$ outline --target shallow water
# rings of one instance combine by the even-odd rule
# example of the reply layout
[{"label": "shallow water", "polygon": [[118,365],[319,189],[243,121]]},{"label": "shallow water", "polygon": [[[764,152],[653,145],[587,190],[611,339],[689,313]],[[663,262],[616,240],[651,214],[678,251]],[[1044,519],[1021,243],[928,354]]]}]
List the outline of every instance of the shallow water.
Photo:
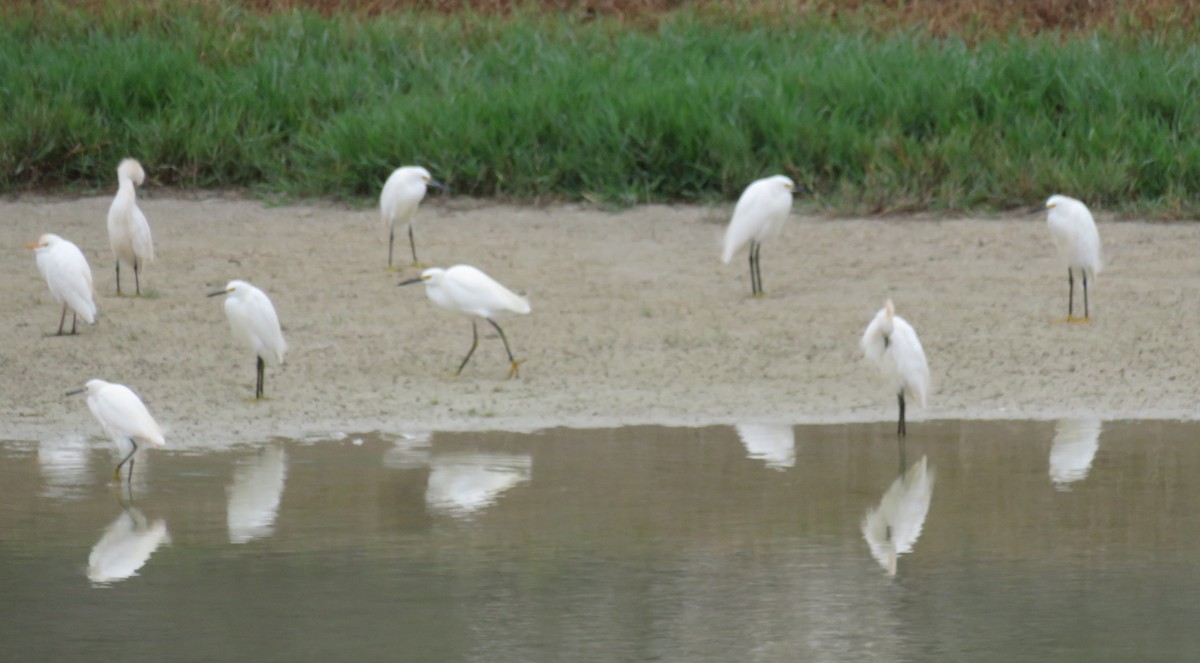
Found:
[{"label": "shallow water", "polygon": [[132,485],[118,493],[110,482],[114,456],[107,443],[77,439],[0,443],[0,647],[6,660],[421,660],[426,661],[1187,660],[1200,650],[1200,564],[1196,563],[1200,531],[1200,425],[1193,422],[914,422],[902,455],[889,425],[711,427],[699,429],[641,428],[474,434],[442,433],[405,438],[367,434],[203,452],[151,451],[139,459]]}]

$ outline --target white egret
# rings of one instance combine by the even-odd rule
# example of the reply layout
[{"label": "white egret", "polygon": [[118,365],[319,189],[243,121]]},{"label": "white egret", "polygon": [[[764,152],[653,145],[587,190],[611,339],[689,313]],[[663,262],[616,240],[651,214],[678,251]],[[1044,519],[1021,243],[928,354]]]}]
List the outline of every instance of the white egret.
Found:
[{"label": "white egret", "polygon": [[736,204],[732,219],[727,229],[723,245],[722,262],[728,264],[736,252],[749,242],[749,260],[752,283],[752,293],[754,297],[763,297],[763,289],[759,257],[762,241],[779,233],[790,212],[795,184],[789,177],[777,175],[752,182],[745,190]]},{"label": "white egret", "polygon": [[118,168],[119,189],[109,209],[107,221],[110,244],[116,259],[117,294],[121,295],[120,280],[120,265],[122,260],[131,264],[134,270],[136,294],[140,295],[139,272],[146,262],[154,261],[154,249],[149,225],[145,216],[137,206],[135,186],[144,183],[145,174],[141,164],[134,159],[128,158],[121,161]]},{"label": "white egret", "polygon": [[262,290],[242,280],[232,280],[224,289],[208,294],[209,298],[229,294],[223,306],[234,337],[252,350],[256,355],[257,378],[255,396],[256,400],[264,397],[265,360],[269,360],[274,365],[282,365],[287,348],[276,312],[270,300]]},{"label": "white egret", "polygon": [[100,584],[115,582],[134,576],[156,550],[165,543],[170,543],[170,537],[165,520],[160,519],[151,523],[137,508],[127,507],[106,529],[104,534],[89,553],[87,576],[92,582]]},{"label": "white egret", "polygon": [[77,317],[82,317],[89,325],[94,323],[97,309],[93,296],[93,284],[92,273],[84,255],[75,244],[56,235],[48,233],[41,236],[36,244],[30,244],[26,247],[35,250],[37,267],[46,280],[52,294],[63,306],[57,335],[63,335],[66,311],[70,308],[73,320],[70,334],[75,334]]},{"label": "white egret", "polygon": [[392,269],[395,228],[398,223],[407,228],[414,266],[418,265],[413,229],[413,219],[420,203],[426,194],[427,185],[446,190],[445,185],[433,179],[425,168],[417,166],[406,166],[394,170],[385,183],[380,198],[380,207],[383,225],[389,229],[389,249],[388,268]]},{"label": "white egret", "polygon": [[[1047,219],[1053,240],[1060,258],[1068,269],[1069,294],[1067,322],[1089,322],[1088,291],[1089,278],[1094,282],[1096,276],[1102,269],[1101,245],[1098,232],[1092,215],[1087,206],[1079,200],[1063,195],[1053,195],[1045,203],[1043,208],[1036,209],[1033,213],[1048,210]],[[1073,314],[1073,301],[1074,281],[1076,272],[1081,276],[1083,289],[1084,317],[1076,318]]]},{"label": "white egret", "polygon": [[930,506],[935,476],[934,470],[928,468],[927,457],[923,458],[896,478],[886,492],[877,508],[869,508],[861,524],[861,530],[873,556],[891,577],[897,572],[897,559],[900,554],[910,553],[921,533]]},{"label": "white egret", "polygon": [[[502,340],[510,362],[509,378],[518,377],[520,361],[516,360],[511,351],[504,332],[494,319],[497,314],[505,312],[527,314],[532,310],[527,299],[512,292],[477,268],[467,265],[457,265],[447,269],[431,268],[424,270],[421,276],[401,282],[401,286],[422,282],[426,283],[426,294],[431,301],[440,307],[472,317],[485,319],[496,329]],[[460,374],[475,351],[478,341],[477,321],[472,318],[473,340],[471,348],[456,371],[456,375]]]},{"label": "white egret", "polygon": [[138,442],[159,447],[166,446],[161,429],[139,397],[126,386],[97,379],[87,381],[85,388],[67,392],[71,395],[87,392],[87,405],[106,433],[122,452],[128,443],[132,448],[114,469],[114,481],[119,480],[121,467],[127,462],[129,463],[128,481],[132,483],[134,456],[138,450]]},{"label": "white egret", "polygon": [[906,396],[924,408],[929,378],[929,369],[923,349],[915,331],[909,323],[899,316],[895,315],[893,302],[889,299],[869,324],[861,340],[860,345],[866,358],[877,365],[883,375],[897,391],[899,404],[898,436],[906,436],[905,412]]}]

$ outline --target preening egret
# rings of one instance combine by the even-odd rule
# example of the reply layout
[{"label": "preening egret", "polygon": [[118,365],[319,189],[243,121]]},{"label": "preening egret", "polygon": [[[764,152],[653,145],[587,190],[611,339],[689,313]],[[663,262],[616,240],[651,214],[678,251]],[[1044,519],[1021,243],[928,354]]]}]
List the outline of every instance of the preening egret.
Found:
[{"label": "preening egret", "polygon": [[935,475],[933,469],[928,468],[927,457],[922,457],[920,461],[901,473],[894,481],[884,495],[878,507],[869,508],[861,524],[861,530],[873,556],[891,577],[897,574],[897,559],[900,554],[910,553],[921,533],[930,505]]},{"label": "preening egret", "polygon": [[909,323],[899,316],[895,315],[893,302],[889,299],[869,324],[861,340],[860,345],[866,358],[877,365],[883,375],[897,391],[899,404],[898,435],[906,436],[905,414],[906,396],[924,408],[929,377],[929,369],[923,349],[915,331]]},{"label": "preening egret", "polygon": [[380,201],[380,207],[383,225],[389,229],[389,249],[388,268],[392,269],[395,228],[398,223],[407,228],[414,266],[418,265],[413,230],[413,219],[420,203],[423,199],[429,185],[446,191],[445,185],[433,179],[425,168],[417,166],[407,166],[396,169],[388,178],[382,190]]},{"label": "preening egret", "polygon": [[[1101,245],[1097,229],[1092,215],[1086,205],[1080,201],[1064,195],[1053,195],[1045,202],[1044,207],[1036,209],[1035,213],[1048,209],[1047,220],[1058,254],[1068,269],[1069,297],[1067,322],[1089,322],[1088,297],[1088,284],[1089,278],[1094,282],[1096,276],[1102,269]],[[1077,272],[1081,276],[1083,289],[1084,318],[1076,318],[1073,314],[1074,277]]]},{"label": "preening egret", "polygon": [[57,334],[62,336],[66,312],[69,307],[73,317],[71,335],[76,333],[77,316],[83,318],[89,325],[94,323],[97,310],[93,297],[93,282],[91,270],[83,254],[76,245],[54,234],[43,234],[37,242],[26,247],[35,250],[37,267],[46,280],[52,294],[63,306]]},{"label": "preening egret", "polygon": [[119,480],[121,467],[127,462],[129,463],[128,481],[132,483],[135,453],[139,450],[138,443],[161,447],[165,445],[162,431],[139,397],[126,386],[97,379],[87,381],[84,388],[67,392],[71,395],[87,392],[87,405],[106,433],[122,452],[127,442],[133,448],[114,469],[114,481]]},{"label": "preening egret", "polygon": [[[510,362],[509,378],[517,377],[520,362],[514,358],[504,332],[494,319],[497,314],[505,312],[528,314],[531,309],[527,299],[512,292],[477,268],[467,265],[457,265],[448,269],[432,268],[424,270],[421,276],[401,282],[401,286],[422,282],[426,283],[426,294],[431,301],[440,307],[472,317],[485,319],[497,330],[502,340]],[[477,321],[472,318],[473,334],[472,346],[455,373],[460,374],[475,351],[478,342]]]},{"label": "preening egret", "polygon": [[257,378],[255,396],[256,400],[264,397],[265,359],[275,365],[282,365],[287,348],[276,312],[270,300],[262,290],[242,280],[233,280],[228,283],[225,289],[210,293],[209,297],[229,295],[224,304],[224,309],[229,321],[233,335],[256,354]]},{"label": "preening egret", "polygon": [[790,212],[795,184],[789,177],[778,175],[755,181],[748,186],[738,200],[724,239],[722,258],[723,263],[728,264],[735,253],[749,242],[749,260],[752,283],[752,294],[756,297],[764,296],[759,257],[762,242],[780,231]]},{"label": "preening egret", "polygon": [[154,249],[150,229],[146,218],[137,205],[135,186],[144,183],[145,173],[139,162],[129,157],[121,161],[118,168],[119,189],[109,209],[107,221],[110,244],[116,259],[117,294],[121,295],[120,280],[120,265],[122,260],[131,264],[134,270],[136,294],[140,295],[139,271],[145,263],[154,260]]}]

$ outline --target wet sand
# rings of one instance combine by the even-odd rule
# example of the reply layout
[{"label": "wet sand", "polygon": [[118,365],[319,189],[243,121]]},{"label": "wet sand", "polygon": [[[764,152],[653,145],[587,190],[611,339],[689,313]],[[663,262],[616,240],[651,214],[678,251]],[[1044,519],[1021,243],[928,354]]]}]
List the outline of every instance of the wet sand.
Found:
[{"label": "wet sand", "polygon": [[[782,236],[761,250],[766,298],[752,300],[744,251],[729,266],[719,263],[719,242],[732,207],[647,206],[614,213],[573,205],[531,208],[452,198],[428,200],[417,215],[418,253],[429,265],[473,264],[531,300],[533,313],[500,320],[522,365],[520,379],[506,381],[507,362],[498,336],[483,324],[478,352],[460,377],[451,375],[472,341],[469,321],[434,308],[420,286],[396,288],[415,268],[385,272],[387,245],[376,211],[319,204],[275,207],[229,195],[174,198],[152,191],[141,203],[154,231],[158,257],[144,272],[142,298],[117,297],[105,223],[110,197],[0,201],[3,285],[0,396],[0,439],[29,439],[101,432],[82,398],[62,395],[94,376],[123,383],[138,391],[167,431],[169,445],[204,446],[342,431],[507,430],[635,424],[790,423],[880,421],[896,417],[895,397],[859,355],[857,341],[867,322],[888,296],[918,331],[929,357],[934,384],[927,409],[910,408],[910,419],[1195,418],[1200,394],[1200,259],[1200,224],[1158,224],[1098,219],[1108,267],[1090,290],[1092,324],[1065,324],[1067,276],[1054,254],[1043,216],[945,220],[910,218],[859,220],[792,217]],[[264,288],[277,307],[290,348],[284,367],[267,369],[267,401],[253,403],[254,357],[231,337],[220,301],[203,296],[237,277]],[[60,310],[23,245],[53,231],[80,245],[92,266],[100,315],[76,337],[54,337]],[[396,255],[407,257],[407,241],[397,237]],[[125,268],[122,287],[132,291],[132,272]]]}]

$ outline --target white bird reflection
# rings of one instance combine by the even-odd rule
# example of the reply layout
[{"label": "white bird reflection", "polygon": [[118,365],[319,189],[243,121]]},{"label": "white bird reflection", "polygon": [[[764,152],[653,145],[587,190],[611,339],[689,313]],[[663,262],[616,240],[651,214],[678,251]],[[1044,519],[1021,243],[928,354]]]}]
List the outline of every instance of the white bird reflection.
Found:
[{"label": "white bird reflection", "polygon": [[501,494],[519,484],[530,481],[532,461],[531,456],[501,453],[451,453],[431,456],[429,463],[431,469],[426,490],[426,505],[429,510],[457,516],[465,516],[493,504]]},{"label": "white bird reflection", "polygon": [[423,468],[429,465],[432,433],[424,432],[422,433],[402,433],[401,438],[393,443],[393,447],[384,452],[382,459],[383,466],[390,469],[405,470]]},{"label": "white bird reflection", "polygon": [[84,487],[90,484],[88,465],[91,449],[86,439],[81,435],[40,441],[37,450],[37,459],[40,473],[44,482],[42,495],[52,498],[76,498],[84,496]]},{"label": "white bird reflection", "polygon": [[764,461],[767,467],[781,471],[795,466],[795,444],[794,429],[791,425],[769,424],[737,424],[735,428],[747,452],[747,457]]},{"label": "white bird reflection", "polygon": [[252,458],[239,462],[235,468],[232,481],[228,488],[227,523],[230,542],[236,545],[272,535],[287,475],[287,461],[284,449],[276,444],[265,448]]},{"label": "white bird reflection", "polygon": [[930,506],[935,472],[927,467],[927,457],[923,456],[920,461],[898,476],[884,495],[878,507],[868,509],[861,526],[863,535],[870,548],[872,555],[892,577],[897,573],[897,559],[900,554],[910,553],[920,534]]},{"label": "white bird reflection", "polygon": [[1086,478],[1098,449],[1098,443],[1102,425],[1099,419],[1064,419],[1057,422],[1049,460],[1049,474],[1053,483],[1060,489],[1067,489],[1069,484]]},{"label": "white bird reflection", "polygon": [[107,528],[104,534],[92,549],[89,556],[87,576],[93,583],[105,584],[123,580],[135,575],[159,547],[170,540],[165,520],[159,519],[150,524],[137,508],[127,507]]}]

